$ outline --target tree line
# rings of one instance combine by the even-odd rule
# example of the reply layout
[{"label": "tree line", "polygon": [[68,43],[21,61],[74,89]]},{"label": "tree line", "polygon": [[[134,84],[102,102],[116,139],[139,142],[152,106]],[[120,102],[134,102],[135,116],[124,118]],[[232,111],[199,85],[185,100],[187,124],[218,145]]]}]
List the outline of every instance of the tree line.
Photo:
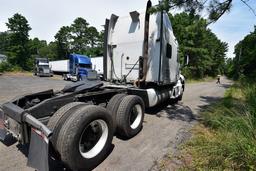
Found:
[{"label": "tree line", "polygon": [[198,15],[184,12],[179,14],[174,15],[168,14],[171,20],[174,33],[178,41],[179,45],[179,54],[182,64],[184,57],[189,56],[189,65],[182,69],[182,73],[188,78],[197,78],[195,79],[202,78],[208,76],[214,77],[219,74],[224,74],[226,53],[228,50],[228,46],[226,42],[222,42],[207,26],[207,20],[202,18]]},{"label": "tree line", "polygon": [[[28,22],[25,17],[20,14],[15,14],[13,17],[9,18],[7,23],[8,31],[0,33],[0,53],[6,54],[8,57],[8,64],[6,64],[5,69],[16,67],[25,70],[31,70],[33,66],[33,61],[36,56],[47,57],[52,60],[66,59],[70,53],[75,53],[84,54],[90,56],[98,56],[103,54],[103,43],[104,31],[98,32],[96,28],[92,26],[83,18],[76,18],[70,26],[63,26],[54,36],[55,40],[49,43],[47,41],[36,38],[32,39],[29,38],[29,32],[31,29]],[[169,14],[175,36],[176,36],[179,43],[179,54],[182,64],[184,56],[189,56],[190,60],[189,65],[183,68],[183,74],[188,78],[202,78],[206,76],[215,76],[224,72],[225,64],[225,54],[228,48],[227,43],[221,41],[217,37],[207,26],[207,20],[202,18],[198,15],[186,12],[174,15]]]},{"label": "tree line", "polygon": [[255,68],[256,60],[256,26],[254,26],[254,30],[243,38],[242,40],[235,45],[235,55],[234,59],[230,58],[226,61],[226,75],[236,80],[244,78],[246,78],[252,81],[256,81],[256,66]]},{"label": "tree line", "polygon": [[32,29],[29,24],[26,18],[20,14],[16,13],[10,18],[6,24],[8,31],[0,32],[0,54],[3,54],[7,56],[7,62],[1,63],[0,70],[4,71],[17,70],[25,70],[27,71],[32,70],[35,57],[39,56],[43,57],[47,57],[51,60],[66,59],[70,53],[77,53],[84,54],[90,56],[99,56],[103,54],[103,31],[99,31],[94,27],[89,24],[85,19],[80,17],[76,18],[70,26],[65,26],[61,27],[59,31],[54,35],[55,40],[49,43],[45,40],[41,40],[38,38],[29,39],[29,31]]}]

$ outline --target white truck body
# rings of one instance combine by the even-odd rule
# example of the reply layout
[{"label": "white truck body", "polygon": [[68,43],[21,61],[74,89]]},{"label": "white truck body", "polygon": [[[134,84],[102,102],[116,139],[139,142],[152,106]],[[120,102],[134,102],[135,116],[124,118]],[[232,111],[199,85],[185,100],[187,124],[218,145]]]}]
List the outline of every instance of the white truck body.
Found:
[{"label": "white truck body", "polygon": [[103,56],[99,57],[93,57],[91,58],[92,66],[92,70],[93,68],[96,72],[97,71],[98,74],[103,74]]},{"label": "white truck body", "polygon": [[0,63],[3,62],[5,62],[7,59],[8,58],[4,55],[0,54]]},{"label": "white truck body", "polygon": [[[123,17],[119,17],[113,14],[109,20],[108,35],[107,41],[108,47],[107,54],[107,80],[120,80],[130,72],[126,79],[127,82],[132,82],[139,79],[139,62],[138,64],[139,57],[143,57],[144,32],[145,20],[145,12],[139,12],[135,11],[130,13],[130,15]],[[150,15],[148,35],[148,49],[147,72],[145,81],[149,82],[165,84],[172,84],[177,82],[179,78],[179,65],[177,52],[178,50],[178,43],[173,33],[171,23],[167,14],[164,11],[161,16],[161,11]],[[162,39],[160,41],[161,25],[162,24]],[[160,43],[162,40],[162,52],[160,52]],[[169,49],[169,57],[167,52]]]},{"label": "white truck body", "polygon": [[50,61],[49,63],[51,70],[52,71],[56,73],[69,73],[69,60],[60,60],[56,61]]}]

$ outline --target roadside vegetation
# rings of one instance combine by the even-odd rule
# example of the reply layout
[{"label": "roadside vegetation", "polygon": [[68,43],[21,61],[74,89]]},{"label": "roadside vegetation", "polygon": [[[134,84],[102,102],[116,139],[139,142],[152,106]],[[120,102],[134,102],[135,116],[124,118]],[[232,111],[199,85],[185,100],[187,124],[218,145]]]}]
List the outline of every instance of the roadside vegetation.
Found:
[{"label": "roadside vegetation", "polygon": [[186,79],[186,83],[190,84],[203,82],[207,82],[212,81],[217,79],[214,77],[208,77],[210,76],[202,78],[197,79],[193,78],[195,79],[191,78],[193,79]]},{"label": "roadside vegetation", "polygon": [[225,61],[226,53],[228,49],[228,46],[226,42],[222,42],[207,26],[207,20],[199,16],[183,12],[179,14],[173,15],[169,15],[171,22],[172,20],[172,25],[174,33],[179,43],[179,55],[182,64],[183,60],[186,56],[189,56],[189,64],[182,69],[182,74],[184,74],[186,78],[195,80],[199,80],[208,77],[215,77],[219,74],[223,74],[225,67]]},{"label": "roadside vegetation", "polygon": [[[186,144],[182,146],[182,153],[181,157],[185,164],[183,169],[188,170],[192,169],[201,170],[256,170],[256,96],[255,98],[256,90],[256,85],[248,85],[236,84],[226,92],[224,99],[206,109],[201,115],[201,120],[199,124],[192,129],[193,137]],[[189,162],[187,160],[189,159],[193,159]]]},{"label": "roadside vegetation", "polygon": [[256,69],[254,65],[256,61],[255,55],[256,43],[256,26],[253,31],[249,34],[235,46],[235,51],[236,57],[227,61],[227,66],[226,74],[231,78],[237,80],[233,86],[227,90],[223,99],[212,105],[207,107],[204,112],[201,113],[200,123],[192,129],[193,136],[188,142],[181,147],[181,154],[180,158],[183,162],[183,166],[181,170],[256,170],[256,90],[256,84],[255,80],[256,76]]},{"label": "roadside vegetation", "polygon": [[3,62],[1,63],[0,64],[0,73],[3,72],[18,72],[23,70],[20,68],[21,67],[11,65],[11,64],[7,62]]}]

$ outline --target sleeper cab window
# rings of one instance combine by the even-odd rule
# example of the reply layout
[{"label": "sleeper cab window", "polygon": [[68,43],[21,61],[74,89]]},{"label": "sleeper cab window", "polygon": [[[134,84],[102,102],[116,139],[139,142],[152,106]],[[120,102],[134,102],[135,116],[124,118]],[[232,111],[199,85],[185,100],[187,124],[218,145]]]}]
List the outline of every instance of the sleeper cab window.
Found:
[{"label": "sleeper cab window", "polygon": [[170,59],[172,58],[172,45],[168,43],[167,42],[166,51],[166,57]]}]

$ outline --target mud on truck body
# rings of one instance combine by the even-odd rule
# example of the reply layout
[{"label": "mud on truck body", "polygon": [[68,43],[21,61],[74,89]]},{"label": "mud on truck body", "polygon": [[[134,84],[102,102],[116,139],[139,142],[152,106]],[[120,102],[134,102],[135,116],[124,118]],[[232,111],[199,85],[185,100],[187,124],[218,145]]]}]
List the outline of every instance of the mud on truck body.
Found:
[{"label": "mud on truck body", "polygon": [[136,135],[142,128],[145,108],[153,107],[165,101],[170,100],[176,102],[182,99],[183,92],[185,87],[185,81],[179,70],[178,53],[178,44],[173,33],[171,25],[168,16],[164,11],[152,14],[147,13],[151,6],[151,2],[149,0],[146,12],[140,12],[134,11],[125,17],[120,17],[116,15],[111,15],[110,19],[106,19],[104,45],[104,76],[105,82],[94,80],[81,81],[65,86],[63,90],[54,92],[53,90],[49,90],[33,94],[23,96],[12,101],[6,103],[1,106],[0,115],[0,136],[3,140],[5,135],[9,133],[18,139],[21,144],[30,143],[28,159],[28,165],[39,170],[48,170],[48,155],[63,162],[67,167],[73,170],[91,170],[101,163],[107,156],[112,143],[113,135],[117,134],[125,138],[130,138]]}]

